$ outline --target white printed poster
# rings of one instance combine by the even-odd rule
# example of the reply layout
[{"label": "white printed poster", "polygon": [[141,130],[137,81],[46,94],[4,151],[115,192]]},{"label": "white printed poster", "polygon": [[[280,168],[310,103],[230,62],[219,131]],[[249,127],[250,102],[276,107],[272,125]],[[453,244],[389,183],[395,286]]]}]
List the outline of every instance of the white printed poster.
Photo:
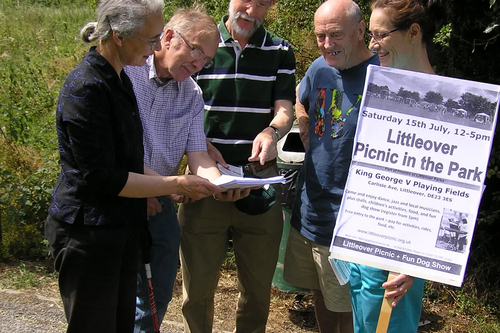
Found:
[{"label": "white printed poster", "polygon": [[499,106],[499,86],[432,75],[375,66],[369,66],[359,116],[350,170],[331,246],[332,257],[456,286],[462,286],[473,232],[483,189]]}]

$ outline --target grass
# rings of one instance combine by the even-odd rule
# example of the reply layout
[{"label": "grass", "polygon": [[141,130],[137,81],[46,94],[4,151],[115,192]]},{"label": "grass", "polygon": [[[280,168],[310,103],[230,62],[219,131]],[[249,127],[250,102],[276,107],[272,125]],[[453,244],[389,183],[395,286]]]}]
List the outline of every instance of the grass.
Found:
[{"label": "grass", "polygon": [[494,333],[499,333],[500,331],[498,320],[494,318],[474,317],[473,317],[471,321],[470,326],[468,329],[468,332]]},{"label": "grass", "polygon": [[87,22],[94,19],[94,13],[86,1],[77,1],[69,7],[72,1],[52,0],[53,8],[36,0],[5,0],[0,3],[0,144],[2,151],[0,155],[0,201],[1,239],[0,258],[11,255],[34,257],[45,248],[41,244],[41,232],[57,171],[57,143],[54,118],[58,95],[66,75],[82,58],[89,46],[80,41],[78,36],[80,28]]},{"label": "grass", "polygon": [[[51,171],[43,168],[56,168],[57,148],[54,121],[54,113],[60,88],[67,74],[82,58],[89,46],[79,41],[78,32],[85,23],[95,19],[94,11],[90,6],[91,0],[5,0],[0,3],[0,134],[0,149],[0,205],[4,248],[13,253],[28,253],[40,243],[38,238],[27,236],[40,233],[42,223],[38,213],[47,211],[42,201],[49,197],[52,186]],[[490,256],[484,253],[471,255],[469,266],[476,267],[467,271],[468,280],[462,289],[426,283],[426,304],[447,309],[449,316],[472,318],[452,332],[500,332],[499,316],[500,293],[495,284],[481,282],[498,280],[498,261],[492,251]],[[42,280],[55,278],[55,274],[44,266],[22,262],[1,273],[3,277],[1,284],[2,288],[24,289],[29,288],[43,288]],[[313,39],[309,47],[295,48],[298,59],[315,57],[303,53],[309,50],[316,50]],[[234,253],[229,251],[223,269],[236,270]],[[302,60],[297,66],[302,66],[298,73],[304,73],[308,63]],[[24,184],[29,175],[39,178]],[[206,1],[210,9],[217,1]],[[7,215],[6,211],[12,211],[18,216]],[[8,193],[6,188],[13,188],[16,192]],[[5,172],[9,173],[11,178],[5,178]],[[309,32],[298,32],[303,34],[309,36]],[[46,251],[46,246],[41,246],[42,251]],[[225,1],[224,12],[227,5]]]},{"label": "grass", "polygon": [[6,278],[2,279],[3,280],[1,286],[5,289],[24,289],[39,288],[41,285],[41,281],[45,279],[52,279],[55,277],[55,273],[47,273],[47,268],[41,265],[37,265],[30,267],[23,262],[21,262],[16,269],[12,269],[5,272]]},{"label": "grass", "polygon": [[45,152],[56,150],[56,144],[53,117],[59,91],[66,75],[80,60],[88,46],[79,41],[78,33],[83,24],[92,19],[93,13],[90,7],[68,7],[52,8],[36,5],[12,5],[0,4],[0,66],[4,69],[0,73],[0,121],[3,125],[5,133],[9,139],[27,144]]}]

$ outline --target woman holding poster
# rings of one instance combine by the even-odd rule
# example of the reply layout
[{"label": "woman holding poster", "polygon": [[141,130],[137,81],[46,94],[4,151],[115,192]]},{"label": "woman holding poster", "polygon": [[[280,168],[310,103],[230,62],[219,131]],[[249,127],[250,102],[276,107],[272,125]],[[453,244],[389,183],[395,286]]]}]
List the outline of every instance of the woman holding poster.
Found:
[{"label": "woman holding poster", "polygon": [[[372,12],[368,34],[371,38],[370,49],[379,56],[381,66],[403,69],[426,73],[434,74],[428,56],[427,47],[432,41],[434,34],[444,20],[446,12],[441,0],[374,0],[371,5]],[[407,333],[417,333],[422,303],[424,280],[412,277],[404,274],[400,274],[390,282],[386,282],[390,272],[362,265],[351,263],[351,270],[350,283],[355,333],[375,332],[377,327],[381,305],[384,297],[385,289],[394,289],[386,294],[387,298],[394,297],[392,314],[389,323],[388,332]]]}]

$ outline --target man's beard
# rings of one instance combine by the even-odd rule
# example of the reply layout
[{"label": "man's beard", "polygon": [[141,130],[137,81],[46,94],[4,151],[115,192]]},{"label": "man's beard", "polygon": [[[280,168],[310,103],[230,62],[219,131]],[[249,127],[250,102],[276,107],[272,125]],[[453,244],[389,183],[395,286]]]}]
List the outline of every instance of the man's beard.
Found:
[{"label": "man's beard", "polygon": [[[261,20],[257,18],[251,17],[244,13],[240,12],[233,13],[232,6],[230,6],[230,14],[231,26],[234,31],[238,34],[242,36],[249,36],[253,34],[262,24],[262,20]],[[241,18],[250,21],[254,22],[254,23],[253,27],[249,30],[244,30],[239,27],[237,23],[237,18]]]}]

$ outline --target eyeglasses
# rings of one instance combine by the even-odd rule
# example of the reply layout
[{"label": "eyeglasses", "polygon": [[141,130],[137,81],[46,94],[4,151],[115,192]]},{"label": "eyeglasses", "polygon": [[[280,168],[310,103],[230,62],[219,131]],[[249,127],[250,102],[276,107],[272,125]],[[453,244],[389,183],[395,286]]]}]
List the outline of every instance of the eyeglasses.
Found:
[{"label": "eyeglasses", "polygon": [[138,37],[134,36],[133,37],[148,45],[152,51],[156,49],[156,45],[157,47],[158,43],[160,43],[164,36],[165,35],[165,31],[163,31],[155,42],[149,42],[142,39]]},{"label": "eyeglasses", "polygon": [[191,50],[190,55],[196,60],[204,59],[205,61],[204,65],[202,66],[205,68],[209,68],[214,65],[213,64],[213,59],[210,59],[212,58],[206,56],[204,52],[198,48],[194,46],[183,37],[180,33],[176,32],[175,33],[179,35],[184,42]]},{"label": "eyeglasses", "polygon": [[397,28],[390,31],[384,33],[380,33],[374,32],[375,33],[369,32],[366,33],[368,37],[372,38],[377,42],[379,42],[383,40],[388,36],[393,33],[400,30],[404,30],[401,28]]}]

